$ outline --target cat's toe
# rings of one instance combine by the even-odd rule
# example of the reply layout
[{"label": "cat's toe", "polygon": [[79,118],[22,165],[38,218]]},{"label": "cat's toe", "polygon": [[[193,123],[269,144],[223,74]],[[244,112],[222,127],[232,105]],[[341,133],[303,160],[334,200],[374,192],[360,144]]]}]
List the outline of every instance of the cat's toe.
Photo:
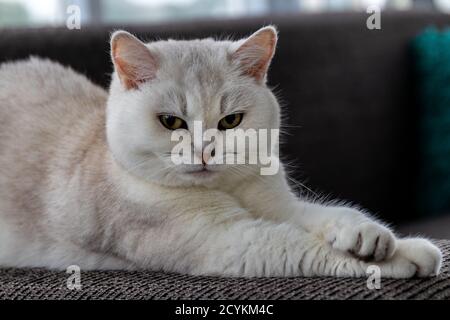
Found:
[{"label": "cat's toe", "polygon": [[379,224],[371,222],[369,222],[360,226],[360,231],[363,236],[363,244],[359,252],[358,251],[358,256],[369,260],[380,261],[390,258],[393,254],[395,250],[396,246],[396,240],[392,232],[387,228]]},{"label": "cat's toe", "polygon": [[365,260],[381,261],[390,258],[394,253],[396,246],[396,239],[389,229],[377,223],[369,221],[353,226],[349,226],[340,230],[332,243],[333,248],[343,251],[346,251],[359,258]]}]

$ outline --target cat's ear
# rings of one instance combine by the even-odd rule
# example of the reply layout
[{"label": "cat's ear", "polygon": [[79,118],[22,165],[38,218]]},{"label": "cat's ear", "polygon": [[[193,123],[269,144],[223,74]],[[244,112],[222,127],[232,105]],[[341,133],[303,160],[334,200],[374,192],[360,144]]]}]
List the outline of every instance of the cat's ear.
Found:
[{"label": "cat's ear", "polygon": [[136,89],[140,84],[151,80],[155,78],[157,69],[157,60],[146,45],[138,39],[126,31],[117,31],[112,34],[111,41],[111,53],[114,66],[121,82],[125,89]]},{"label": "cat's ear", "polygon": [[273,26],[268,26],[262,28],[246,39],[238,42],[238,48],[232,53],[232,59],[238,62],[244,74],[252,77],[259,82],[265,82],[266,74],[275,51],[277,40],[277,29]]}]

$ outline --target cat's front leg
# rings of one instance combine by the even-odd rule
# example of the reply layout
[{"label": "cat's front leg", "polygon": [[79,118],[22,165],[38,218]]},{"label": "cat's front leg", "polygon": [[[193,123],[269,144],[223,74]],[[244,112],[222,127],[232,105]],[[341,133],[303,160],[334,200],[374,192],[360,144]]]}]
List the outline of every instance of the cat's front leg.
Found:
[{"label": "cat's front leg", "polygon": [[239,276],[342,276],[364,277],[370,265],[374,264],[380,267],[381,277],[407,278],[416,274],[427,276],[438,272],[440,260],[430,253],[426,242],[418,242],[414,240],[399,241],[399,249],[390,259],[380,262],[368,262],[358,259],[346,252],[334,249],[317,233],[309,232],[303,228],[287,221],[277,222],[254,218],[232,198],[220,192],[208,191],[199,191],[189,197],[183,196],[184,191],[174,192],[169,195],[161,193],[156,206],[151,210],[131,212],[126,216],[118,214],[109,225],[111,230],[104,233],[112,236],[102,242],[108,243],[108,252],[141,268],[202,275]]},{"label": "cat's front leg", "polygon": [[386,226],[378,222],[359,210],[344,206],[331,206],[305,201],[294,195],[286,181],[283,170],[276,175],[262,177],[234,190],[235,194],[250,211],[267,219],[278,221],[289,222],[317,235],[326,241],[335,249],[348,253],[365,260],[381,261],[392,256],[396,248],[396,240],[392,231]]},{"label": "cat's front leg", "polygon": [[378,262],[388,261],[387,267],[391,268],[394,276],[405,276],[405,268],[399,268],[404,271],[399,272],[395,266],[404,265],[404,261],[416,265],[420,271],[416,272],[422,276],[435,274],[439,269],[442,258],[441,252],[436,246],[426,239],[414,239],[398,240],[388,227],[360,211],[350,207],[342,206],[330,206],[301,200],[293,194],[282,172],[274,176],[267,176],[263,178],[265,183],[261,183],[261,178],[234,190],[235,194],[250,211],[266,219],[291,223],[317,236],[338,252],[349,253],[359,259]]},{"label": "cat's front leg", "polygon": [[[407,241],[399,244],[404,250],[397,250],[392,258],[381,262],[365,262],[346,253],[334,249],[315,235],[286,223],[281,224],[260,220],[245,218],[234,219],[231,214],[224,217],[220,212],[204,210],[197,215],[167,225],[154,228],[139,222],[140,228],[128,231],[117,241],[117,253],[141,268],[202,275],[260,277],[265,276],[317,276],[366,277],[369,266],[375,265],[380,268],[380,276],[388,278],[408,278],[415,275],[429,276],[439,271],[439,261],[429,256],[425,243],[420,244],[419,253],[410,251],[411,247],[417,249],[417,243]],[[210,219],[212,214],[222,216],[218,219]]]}]

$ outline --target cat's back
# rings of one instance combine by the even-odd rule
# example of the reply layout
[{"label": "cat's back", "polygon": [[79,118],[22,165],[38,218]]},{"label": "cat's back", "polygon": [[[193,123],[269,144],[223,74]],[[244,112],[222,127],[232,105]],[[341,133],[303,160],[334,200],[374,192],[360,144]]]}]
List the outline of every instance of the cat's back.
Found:
[{"label": "cat's back", "polygon": [[[0,150],[6,148],[5,144],[12,140],[16,143],[21,142],[25,144],[36,142],[37,138],[45,136],[49,138],[53,136],[57,137],[65,132],[67,128],[92,115],[105,112],[107,96],[105,90],[95,85],[85,77],[66,67],[52,61],[36,58],[25,60],[0,64]],[[46,147],[43,143],[41,147]]]},{"label": "cat's back", "polygon": [[107,96],[105,90],[95,85],[84,76],[58,63],[49,60],[32,57],[30,59],[0,64],[0,114],[13,111],[16,113],[15,116],[20,116],[20,112],[31,113],[35,110],[43,116],[49,116],[49,114],[42,114],[42,111],[57,112],[62,109],[66,112],[72,112],[70,113],[92,111],[97,108],[104,108]]}]

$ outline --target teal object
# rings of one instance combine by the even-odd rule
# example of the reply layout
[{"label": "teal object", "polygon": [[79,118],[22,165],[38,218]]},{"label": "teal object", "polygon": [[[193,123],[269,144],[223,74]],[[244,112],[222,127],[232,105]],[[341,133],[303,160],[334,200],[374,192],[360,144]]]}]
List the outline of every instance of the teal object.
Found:
[{"label": "teal object", "polygon": [[441,31],[435,28],[428,28],[413,40],[413,45],[416,68],[418,79],[418,91],[420,102],[420,171],[418,196],[420,212],[436,214],[450,212],[450,28]]}]

